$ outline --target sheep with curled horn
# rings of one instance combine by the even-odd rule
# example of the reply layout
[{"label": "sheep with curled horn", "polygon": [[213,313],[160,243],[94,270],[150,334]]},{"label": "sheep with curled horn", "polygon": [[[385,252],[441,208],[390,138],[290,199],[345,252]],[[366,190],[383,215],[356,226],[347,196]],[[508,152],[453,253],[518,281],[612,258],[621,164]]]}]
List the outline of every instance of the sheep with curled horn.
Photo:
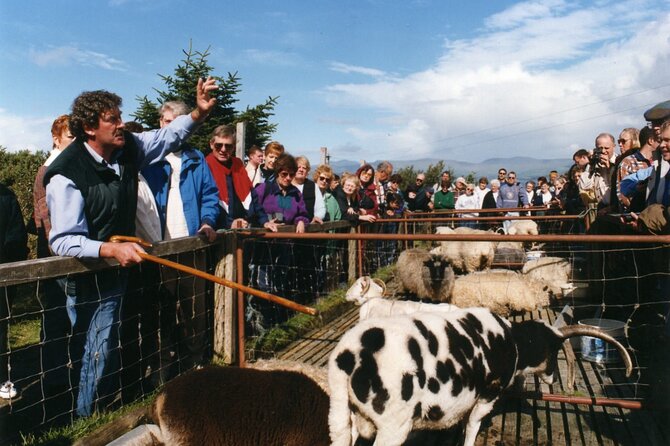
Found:
[{"label": "sheep with curled horn", "polygon": [[383,297],[386,291],[386,285],[382,280],[368,276],[361,276],[355,281],[347,291],[345,295],[345,300],[354,302],[359,305],[361,305],[369,299],[377,297]]},{"label": "sheep with curled horn", "polygon": [[613,344],[620,353],[625,364],[627,377],[632,373],[632,361],[624,346],[609,335],[594,327],[569,326],[556,329],[541,321],[527,321],[512,323],[483,308],[469,308],[442,314],[421,313],[364,320],[345,333],[329,358],[329,385],[331,393],[329,417],[330,438],[333,446],[349,446],[361,439],[385,446],[401,446],[413,429],[445,429],[465,420],[465,446],[473,446],[482,420],[492,410],[495,403],[506,389],[513,385],[515,377],[527,373],[534,373],[547,383],[552,383],[557,369],[557,354],[565,339],[575,336],[592,336]]},{"label": "sheep with curled horn", "polygon": [[357,279],[347,292],[345,296],[347,301],[355,302],[360,307],[359,314],[359,320],[363,320],[375,317],[382,317],[403,314],[409,314],[423,311],[426,312],[447,312],[459,308],[454,305],[443,303],[429,303],[391,299],[384,298],[384,293],[386,286],[384,282],[379,279],[374,279],[369,276],[362,276]]}]

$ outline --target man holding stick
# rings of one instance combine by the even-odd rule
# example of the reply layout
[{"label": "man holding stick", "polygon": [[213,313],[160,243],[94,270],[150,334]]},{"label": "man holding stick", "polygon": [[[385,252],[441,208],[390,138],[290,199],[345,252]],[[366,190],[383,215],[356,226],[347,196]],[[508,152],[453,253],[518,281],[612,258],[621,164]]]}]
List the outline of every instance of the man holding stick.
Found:
[{"label": "man holding stick", "polygon": [[[48,169],[44,180],[52,225],[49,240],[52,250],[58,255],[82,258],[113,258],[125,267],[141,262],[142,247],[133,242],[111,243],[106,241],[113,235],[134,235],[138,172],[141,168],[175,150],[189,137],[206,118],[217,101],[209,93],[219,88],[212,77],[198,80],[196,95],[196,107],[190,114],[176,118],[171,124],[158,130],[136,134],[125,131],[120,109],[121,97],[106,91],[84,92],[74,100],[70,120],[70,128],[75,140]],[[79,389],[76,412],[80,416],[92,415],[95,403],[114,392],[113,382],[118,366],[118,335],[120,302],[126,288],[127,274],[125,270],[112,270],[69,276],[65,282],[66,305],[73,332],[70,347],[70,358]]]}]

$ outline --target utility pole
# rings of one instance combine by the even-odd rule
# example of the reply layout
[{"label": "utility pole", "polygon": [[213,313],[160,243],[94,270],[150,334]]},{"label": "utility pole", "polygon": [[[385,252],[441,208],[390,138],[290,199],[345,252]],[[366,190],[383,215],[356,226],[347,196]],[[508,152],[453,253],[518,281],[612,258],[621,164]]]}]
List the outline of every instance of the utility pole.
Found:
[{"label": "utility pole", "polygon": [[330,156],[328,154],[328,148],[326,147],[322,147],[320,148],[321,156],[321,164],[328,165],[329,163]]},{"label": "utility pole", "polygon": [[236,155],[239,159],[244,160],[246,149],[246,142],[245,138],[246,132],[246,122],[238,122],[236,125]]}]

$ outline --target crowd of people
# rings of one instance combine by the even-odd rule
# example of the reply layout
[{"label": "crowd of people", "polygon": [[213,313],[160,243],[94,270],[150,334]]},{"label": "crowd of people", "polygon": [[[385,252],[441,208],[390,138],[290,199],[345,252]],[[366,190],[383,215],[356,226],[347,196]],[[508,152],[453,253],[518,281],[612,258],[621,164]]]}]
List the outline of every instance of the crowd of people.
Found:
[{"label": "crowd of people", "polygon": [[[144,248],[133,242],[109,243],[111,235],[138,236],[150,242],[197,235],[214,242],[218,230],[255,227],[277,232],[280,225],[294,225],[296,233],[303,233],[308,225],[339,220],[374,223],[380,232],[396,233],[398,223],[385,220],[413,213],[454,209],[464,220],[462,224],[476,227],[480,209],[546,208],[546,212],[577,214],[593,208],[596,214],[619,214],[632,225],[657,234],[665,231],[670,182],[666,180],[670,166],[670,101],[661,103],[644,113],[649,126],[624,129],[617,138],[605,132],[597,135],[593,151],[579,150],[573,155],[574,165],[565,173],[554,172],[521,185],[515,172],[501,168],[493,181],[481,176],[475,184],[444,170],[436,184],[426,184],[426,175],[420,172],[412,183],[403,188],[403,179],[388,161],[361,165],[355,172],[338,175],[325,163],[313,169],[305,156],[291,156],[279,142],[248,148],[245,161],[235,156],[235,126],[221,124],[211,133],[208,156],[186,141],[207,117],[216,101],[208,94],[218,87],[212,78],[198,81],[196,106],[192,111],[181,101],[164,102],[160,109],[160,128],[146,131],[134,123],[124,123],[120,114],[121,98],[107,91],[85,92],[75,99],[71,114],[59,117],[52,126],[53,150],[35,179],[33,228],[38,237],[38,257],[56,255],[83,258],[114,258],[123,267],[139,264]],[[127,267],[74,275],[44,282],[44,316],[41,337],[45,347],[45,370],[70,369],[77,390],[76,414],[88,417],[113,391],[112,372],[119,369],[119,323],[141,309],[126,304],[123,297],[151,274],[133,275]],[[174,351],[160,346],[180,345],[189,361],[186,367],[198,367],[207,360],[206,345],[205,294],[197,280],[176,280],[176,273],[158,266],[152,274],[161,277],[161,289],[147,313],[157,306],[172,308],[142,322],[145,330],[154,330],[160,321],[160,338],[146,344],[159,350],[157,370],[166,370]],[[0,220],[0,261],[7,262],[26,258],[26,230],[14,194],[0,184],[0,215],[12,217]],[[282,265],[291,262],[284,242],[277,242],[266,249],[256,249],[249,260],[253,282],[262,290],[281,293],[288,276]],[[10,299],[2,299],[0,325],[0,398],[14,398],[17,392],[7,373],[6,338]],[[204,253],[175,257],[171,259],[195,268],[204,269]],[[318,244],[303,250],[299,258],[319,261]],[[63,378],[55,373],[44,388],[57,390]],[[383,263],[390,263],[391,255],[385,255]],[[170,378],[161,374],[158,383]]]}]

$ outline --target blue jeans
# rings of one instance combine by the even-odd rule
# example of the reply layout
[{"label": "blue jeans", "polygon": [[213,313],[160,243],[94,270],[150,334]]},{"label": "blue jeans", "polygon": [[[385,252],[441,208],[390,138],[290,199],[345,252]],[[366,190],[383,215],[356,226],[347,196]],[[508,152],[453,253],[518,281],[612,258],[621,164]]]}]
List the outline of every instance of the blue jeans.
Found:
[{"label": "blue jeans", "polygon": [[70,332],[70,325],[67,312],[64,306],[66,299],[64,290],[66,278],[48,279],[43,282],[44,293],[42,299],[41,304],[44,309],[42,316],[42,329],[40,334],[42,343],[41,354],[43,373],[44,390],[50,393],[44,397],[50,397],[53,392],[62,393],[62,383],[67,381],[68,370],[67,365],[67,345]]},{"label": "blue jeans", "polygon": [[121,301],[127,285],[127,270],[106,270],[96,273],[87,273],[70,277],[63,281],[66,298],[66,308],[73,332],[69,349],[70,360],[75,371],[80,370],[76,413],[80,416],[90,416],[94,410],[94,404],[99,400],[111,397],[117,389],[118,382],[120,309]]}]

